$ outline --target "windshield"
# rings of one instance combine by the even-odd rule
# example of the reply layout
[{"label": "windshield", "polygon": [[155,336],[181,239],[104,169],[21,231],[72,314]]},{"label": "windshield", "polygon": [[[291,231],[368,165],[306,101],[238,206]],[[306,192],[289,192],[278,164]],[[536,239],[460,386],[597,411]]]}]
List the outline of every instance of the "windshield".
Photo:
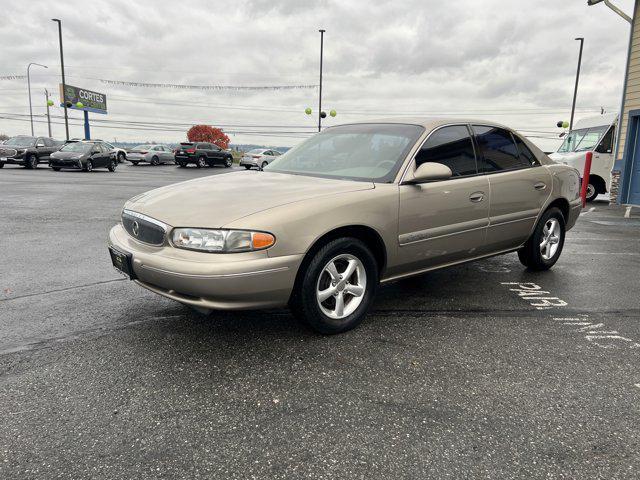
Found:
[{"label": "windshield", "polygon": [[409,150],[414,144],[424,130],[421,126],[402,124],[357,124],[330,128],[308,139],[271,162],[265,169],[269,171],[304,175],[364,181],[392,182]]},{"label": "windshield", "polygon": [[63,146],[60,150],[60,151],[69,152],[85,152],[89,150],[93,144],[78,142],[71,142],[73,143],[68,143]]},{"label": "windshield", "polygon": [[17,146],[34,146],[36,142],[36,137],[30,137],[23,136],[19,137],[14,137],[9,139],[5,141],[4,145]]},{"label": "windshield", "polygon": [[605,125],[601,126],[575,130],[571,131],[566,137],[558,152],[563,153],[583,151],[591,150],[595,148],[603,134],[605,133],[609,126]]}]

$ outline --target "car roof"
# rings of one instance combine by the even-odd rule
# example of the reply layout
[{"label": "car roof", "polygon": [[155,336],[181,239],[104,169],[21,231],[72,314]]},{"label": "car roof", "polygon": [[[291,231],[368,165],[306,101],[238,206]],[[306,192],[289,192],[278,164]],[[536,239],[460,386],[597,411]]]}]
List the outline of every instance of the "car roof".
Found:
[{"label": "car roof", "polygon": [[365,124],[378,124],[382,123],[391,124],[405,124],[422,126],[429,131],[440,126],[452,124],[466,124],[468,123],[481,125],[494,126],[514,130],[505,125],[492,121],[475,118],[454,117],[408,116],[391,117],[356,121],[342,124],[340,125]]}]

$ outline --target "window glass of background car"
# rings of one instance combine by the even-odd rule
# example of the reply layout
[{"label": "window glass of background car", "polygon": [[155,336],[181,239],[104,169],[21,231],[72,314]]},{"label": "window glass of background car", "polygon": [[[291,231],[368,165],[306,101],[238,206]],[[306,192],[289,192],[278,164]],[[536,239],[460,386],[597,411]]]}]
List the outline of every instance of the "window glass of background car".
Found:
[{"label": "window glass of background car", "polygon": [[478,143],[480,147],[481,153],[478,159],[478,171],[486,173],[516,169],[527,166],[524,160],[520,160],[518,150],[510,132],[501,128],[490,126],[484,126],[474,125],[473,128]]},{"label": "window glass of background car", "polygon": [[476,162],[472,140],[466,125],[458,125],[456,126],[449,126],[441,128],[432,133],[416,155],[416,167],[426,162],[434,162],[444,164],[450,168],[454,177],[473,175],[477,174]]},{"label": "window glass of background car", "polygon": [[48,138],[43,138],[43,141],[45,146],[50,147],[54,146],[54,144],[52,140]]},{"label": "window glass of background car", "polygon": [[45,143],[43,138],[38,138],[37,141],[36,145],[37,147],[41,147],[45,146]]},{"label": "window glass of background car", "polygon": [[613,149],[613,143],[615,127],[612,126],[602,138],[602,139],[596,148],[595,151],[599,153],[612,153]]},{"label": "window glass of background car", "polygon": [[513,135],[517,145],[520,156],[521,162],[525,164],[525,166],[532,166],[539,165],[539,162],[533,153],[526,145],[522,139],[517,135]]}]

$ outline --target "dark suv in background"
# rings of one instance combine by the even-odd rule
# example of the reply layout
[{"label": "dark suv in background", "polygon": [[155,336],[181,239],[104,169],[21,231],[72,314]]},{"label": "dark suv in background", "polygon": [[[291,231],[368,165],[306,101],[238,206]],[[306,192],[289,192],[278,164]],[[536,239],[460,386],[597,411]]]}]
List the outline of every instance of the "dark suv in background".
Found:
[{"label": "dark suv in background", "polygon": [[23,166],[29,169],[37,168],[38,163],[48,163],[49,158],[52,153],[60,149],[62,143],[51,138],[45,137],[23,136],[18,136],[7,139],[5,143],[0,145],[0,169],[6,164],[14,164]]},{"label": "dark suv in background", "polygon": [[175,152],[175,162],[181,167],[186,167],[188,163],[193,163],[199,168],[207,166],[213,166],[216,164],[224,165],[226,168],[231,167],[233,160],[231,153],[222,149],[215,144],[204,142],[184,142],[179,145]]}]

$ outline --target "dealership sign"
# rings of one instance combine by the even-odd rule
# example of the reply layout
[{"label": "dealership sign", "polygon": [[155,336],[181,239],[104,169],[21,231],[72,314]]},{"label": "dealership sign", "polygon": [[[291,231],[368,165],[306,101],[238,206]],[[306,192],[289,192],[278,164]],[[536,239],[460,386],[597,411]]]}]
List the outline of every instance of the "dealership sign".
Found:
[{"label": "dealership sign", "polygon": [[107,113],[107,102],[105,94],[96,92],[66,84],[64,87],[60,83],[61,106],[67,105],[67,108],[105,114]]}]

